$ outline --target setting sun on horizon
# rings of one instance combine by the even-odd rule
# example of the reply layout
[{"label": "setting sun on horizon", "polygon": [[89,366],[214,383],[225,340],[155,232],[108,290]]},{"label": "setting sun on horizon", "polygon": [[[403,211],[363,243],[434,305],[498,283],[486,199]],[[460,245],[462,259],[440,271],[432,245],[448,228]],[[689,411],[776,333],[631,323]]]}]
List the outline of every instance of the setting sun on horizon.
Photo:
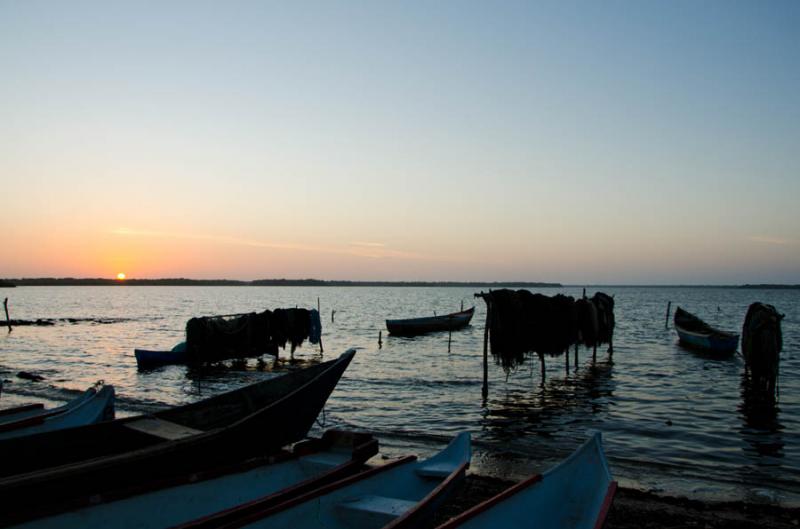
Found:
[{"label": "setting sun on horizon", "polygon": [[126,279],[126,277],[125,273],[124,273],[121,272],[116,275],[117,280],[122,281]]}]

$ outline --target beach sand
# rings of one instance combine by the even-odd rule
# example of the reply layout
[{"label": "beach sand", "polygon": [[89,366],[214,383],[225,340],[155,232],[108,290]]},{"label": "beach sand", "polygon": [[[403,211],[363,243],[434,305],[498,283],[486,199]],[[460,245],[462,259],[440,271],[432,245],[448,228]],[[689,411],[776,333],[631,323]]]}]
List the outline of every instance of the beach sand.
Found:
[{"label": "beach sand", "polygon": [[[662,496],[630,489],[619,488],[605,525],[606,529],[671,529],[675,528],[728,529],[762,528],[779,529],[800,528],[800,510],[767,505],[759,505],[736,502],[717,503]],[[433,526],[438,524],[491,497],[514,483],[504,480],[471,474],[467,476],[466,480],[438,511]]]}]

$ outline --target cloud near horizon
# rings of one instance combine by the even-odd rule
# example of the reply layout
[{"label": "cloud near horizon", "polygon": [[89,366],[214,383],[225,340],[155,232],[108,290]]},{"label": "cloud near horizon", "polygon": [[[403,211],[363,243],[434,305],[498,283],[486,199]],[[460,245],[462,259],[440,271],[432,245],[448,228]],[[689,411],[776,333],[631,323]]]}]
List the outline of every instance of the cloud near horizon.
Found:
[{"label": "cloud near horizon", "polygon": [[755,236],[750,236],[746,239],[752,242],[754,242],[784,246],[792,246],[799,245],[800,241],[791,239],[779,238],[775,237]]},{"label": "cloud near horizon", "polygon": [[345,255],[373,259],[395,259],[440,262],[475,262],[468,259],[391,249],[384,243],[376,242],[352,242],[347,246],[327,246],[287,243],[279,243],[238,238],[225,236],[144,230],[120,227],[109,231],[114,235],[129,237],[152,238],[166,238],[209,242],[211,243],[261,248],[278,249],[339,255]]}]

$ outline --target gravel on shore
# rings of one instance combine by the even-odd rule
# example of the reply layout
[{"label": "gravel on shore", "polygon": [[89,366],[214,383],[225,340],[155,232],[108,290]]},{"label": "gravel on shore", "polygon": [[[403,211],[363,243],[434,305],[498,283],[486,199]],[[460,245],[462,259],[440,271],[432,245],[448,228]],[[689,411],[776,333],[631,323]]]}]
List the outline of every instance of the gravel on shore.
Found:
[{"label": "gravel on shore", "polygon": [[[681,528],[722,529],[768,528],[773,529],[800,529],[800,509],[736,502],[714,503],[682,498],[663,496],[631,489],[619,488],[605,525],[605,529],[674,529]],[[501,479],[470,474],[439,510],[432,523],[433,527],[502,491],[514,483]]]}]

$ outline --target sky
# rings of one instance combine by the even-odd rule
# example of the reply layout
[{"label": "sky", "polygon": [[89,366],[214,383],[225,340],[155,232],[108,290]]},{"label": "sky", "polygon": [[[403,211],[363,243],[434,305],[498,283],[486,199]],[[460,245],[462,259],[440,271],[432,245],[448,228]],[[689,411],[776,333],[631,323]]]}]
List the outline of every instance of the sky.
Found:
[{"label": "sky", "polygon": [[689,284],[800,283],[800,3],[790,1],[422,2],[112,2],[0,1],[0,277],[175,277],[249,279],[281,277],[360,280],[547,281],[575,284]]}]

